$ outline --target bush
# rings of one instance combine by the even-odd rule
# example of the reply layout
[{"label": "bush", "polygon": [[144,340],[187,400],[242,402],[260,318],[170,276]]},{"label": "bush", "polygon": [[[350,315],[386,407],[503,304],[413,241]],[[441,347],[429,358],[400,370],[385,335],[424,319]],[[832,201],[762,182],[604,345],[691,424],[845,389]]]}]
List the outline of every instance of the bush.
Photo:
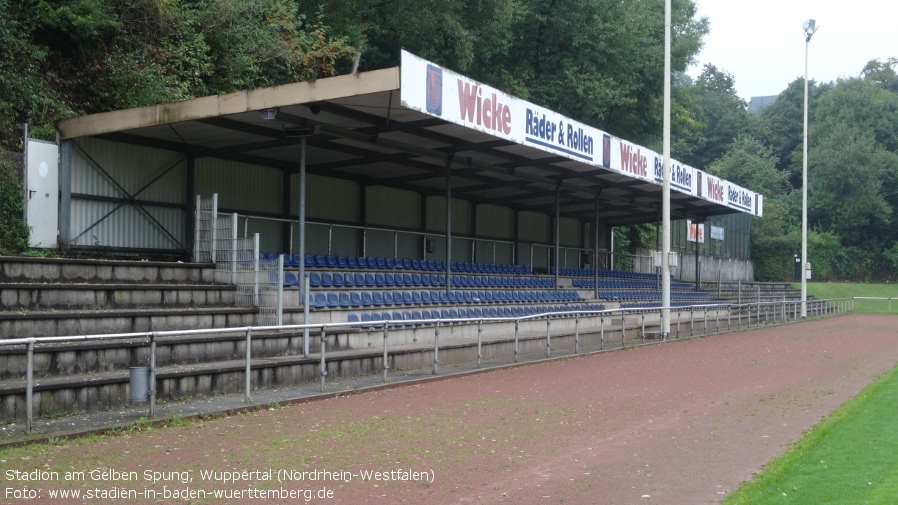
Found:
[{"label": "bush", "polygon": [[794,254],[800,252],[801,248],[800,235],[791,234],[769,237],[756,237],[752,245],[751,256],[754,263],[755,279],[760,282],[789,282],[793,281],[795,260]]},{"label": "bush", "polygon": [[0,156],[0,255],[18,255],[28,247],[28,230],[24,220],[24,210],[22,176],[22,165]]}]

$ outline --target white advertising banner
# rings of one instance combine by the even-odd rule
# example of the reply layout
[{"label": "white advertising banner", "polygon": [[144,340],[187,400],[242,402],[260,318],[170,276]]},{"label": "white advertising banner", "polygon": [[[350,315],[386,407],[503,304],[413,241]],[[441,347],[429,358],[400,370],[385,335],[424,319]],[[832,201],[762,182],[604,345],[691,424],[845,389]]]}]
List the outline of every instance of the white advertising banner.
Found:
[{"label": "white advertising banner", "polygon": [[[637,179],[662,185],[662,155],[653,151],[508,94],[403,51],[401,62],[401,93],[404,106],[445,120],[524,145],[528,145],[542,150]],[[684,164],[671,160],[671,190],[701,198],[745,212],[761,216],[761,196]]]},{"label": "white advertising banner", "polygon": [[692,242],[705,243],[705,224],[697,224],[687,219],[687,241]]}]

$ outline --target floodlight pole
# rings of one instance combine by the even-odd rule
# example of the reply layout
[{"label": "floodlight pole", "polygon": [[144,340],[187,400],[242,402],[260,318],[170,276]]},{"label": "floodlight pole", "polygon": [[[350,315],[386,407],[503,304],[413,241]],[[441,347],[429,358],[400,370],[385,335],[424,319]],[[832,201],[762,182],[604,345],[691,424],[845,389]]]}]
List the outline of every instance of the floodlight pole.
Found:
[{"label": "floodlight pole", "polygon": [[808,183],[808,55],[809,43],[817,28],[813,19],[809,19],[804,24],[804,29],[806,36],[805,57],[804,102],[803,139],[803,160],[802,183],[802,217],[801,260],[801,300],[800,317],[804,320],[807,316],[807,272],[808,268],[807,247],[808,222],[807,207]]},{"label": "floodlight pole", "polygon": [[671,292],[670,269],[670,175],[671,99],[671,0],[665,0],[664,76],[663,145],[663,164],[662,168],[663,176],[662,207],[662,243],[661,252],[662,282],[661,339],[668,340],[670,332],[670,302]]}]

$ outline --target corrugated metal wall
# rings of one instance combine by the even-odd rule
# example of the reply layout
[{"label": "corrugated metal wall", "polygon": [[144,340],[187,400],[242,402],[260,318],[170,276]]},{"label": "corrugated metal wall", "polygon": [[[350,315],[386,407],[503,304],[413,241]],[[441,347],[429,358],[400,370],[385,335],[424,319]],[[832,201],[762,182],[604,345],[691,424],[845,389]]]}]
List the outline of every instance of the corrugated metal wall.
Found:
[{"label": "corrugated metal wall", "polygon": [[[360,186],[355,182],[342,179],[338,179],[311,174],[307,174],[306,181],[308,189],[306,199],[306,215],[309,220],[344,222],[348,223],[358,223],[360,218],[361,192]],[[290,176],[291,194],[298,194],[298,175]],[[298,215],[298,198],[292,198],[290,204],[290,213],[294,216]]]},{"label": "corrugated metal wall", "polygon": [[476,224],[476,236],[495,238],[507,240],[512,240],[514,236],[514,211],[509,208],[492,205],[477,205]]},{"label": "corrugated metal wall", "polygon": [[282,174],[279,169],[211,158],[198,159],[195,164],[196,192],[201,195],[218,194],[218,204],[220,209],[231,209],[241,213],[260,213],[281,215],[283,202],[282,187],[283,183]]},{"label": "corrugated metal wall", "polygon": [[[567,217],[562,217],[560,220],[560,244],[565,247],[579,247],[581,243],[581,224],[579,220]],[[554,236],[553,238],[553,245],[554,243]]]},{"label": "corrugated metal wall", "polygon": [[[446,198],[443,196],[431,196],[426,199],[426,228],[432,231],[445,233],[446,229]],[[452,231],[453,235],[469,235],[472,233],[471,226],[472,206],[468,201],[452,198]]]},{"label": "corrugated metal wall", "polygon": [[[72,151],[72,235],[75,245],[168,250],[189,250],[193,244],[185,244],[187,213],[192,212],[193,200],[185,202],[188,164],[184,154],[90,138],[78,139]],[[428,236],[432,252],[426,252],[425,232],[446,233],[445,196],[424,197],[408,190],[378,186],[363,187],[352,181],[307,174],[306,220],[320,223],[307,226],[306,252],[313,254],[392,256],[440,260],[445,258],[445,237]],[[263,251],[297,252],[299,227],[289,221],[298,215],[298,197],[284,203],[283,173],[279,169],[211,158],[195,160],[195,189],[199,195],[219,194],[219,209],[251,216],[246,229],[240,229],[239,234],[259,232]],[[554,245],[550,215],[529,212],[518,214],[518,244],[509,243],[515,239],[515,210],[487,203],[476,207],[468,200],[452,199],[453,261],[513,263],[531,264],[544,270],[548,265],[548,248]],[[585,231],[577,219],[562,218],[561,241],[565,247],[581,247]],[[289,176],[289,194],[298,194],[297,175]],[[132,196],[146,203],[141,207],[120,202]],[[400,233],[369,228],[402,229]]]},{"label": "corrugated metal wall", "polygon": [[[73,246],[149,249],[178,251],[189,250],[191,244],[185,244],[185,211],[186,159],[179,153],[84,137],[72,143],[71,158],[72,200],[70,234]],[[136,204],[119,200],[133,198],[142,203]]]}]

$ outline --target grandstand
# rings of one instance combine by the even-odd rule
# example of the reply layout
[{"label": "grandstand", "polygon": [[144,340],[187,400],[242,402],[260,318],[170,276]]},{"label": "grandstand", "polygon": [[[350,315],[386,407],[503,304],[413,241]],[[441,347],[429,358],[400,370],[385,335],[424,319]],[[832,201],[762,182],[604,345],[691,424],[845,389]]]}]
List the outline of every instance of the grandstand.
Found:
[{"label": "grandstand", "polygon": [[[656,221],[661,209],[659,154],[404,53],[402,67],[63,120],[59,122],[59,223],[59,247],[62,251],[132,257],[136,262],[75,262],[67,266],[50,260],[4,260],[5,311],[22,311],[0,317],[6,338],[159,331],[283,324],[345,324],[339,331],[329,332],[330,345],[348,351],[372,348],[371,329],[387,321],[410,332],[406,341],[430,343],[418,330],[450,323],[459,342],[481,331],[480,319],[517,319],[550,314],[559,321],[552,329],[574,337],[580,315],[624,307],[658,308],[661,300],[659,275],[619,269],[612,237],[614,227]],[[696,222],[731,213],[763,214],[763,196],[674,160],[671,216]],[[171,398],[228,383],[243,335],[224,335],[214,342],[188,337],[171,344],[171,354],[192,369],[171,369],[160,387]],[[83,374],[116,374],[147,359],[144,344],[132,343],[127,351],[106,343],[47,350],[46,384],[88,381]],[[308,380],[313,361],[290,333],[272,334],[259,358],[283,358],[276,373],[259,363],[258,384],[275,384],[277,380]],[[673,302],[716,306],[714,297],[673,279]],[[116,405],[126,386],[119,376],[98,409]],[[78,410],[75,392],[43,412]],[[545,335],[549,319],[522,329],[522,334]],[[508,338],[509,326],[496,323],[489,331],[495,339]],[[483,96],[492,101],[482,109],[465,101]],[[435,68],[443,82],[441,97],[434,96]],[[11,397],[22,393],[19,385],[0,384]],[[628,321],[621,320],[616,329],[626,338]],[[11,358],[9,370],[22,370],[20,360]],[[70,366],[54,366],[63,351]]]}]

